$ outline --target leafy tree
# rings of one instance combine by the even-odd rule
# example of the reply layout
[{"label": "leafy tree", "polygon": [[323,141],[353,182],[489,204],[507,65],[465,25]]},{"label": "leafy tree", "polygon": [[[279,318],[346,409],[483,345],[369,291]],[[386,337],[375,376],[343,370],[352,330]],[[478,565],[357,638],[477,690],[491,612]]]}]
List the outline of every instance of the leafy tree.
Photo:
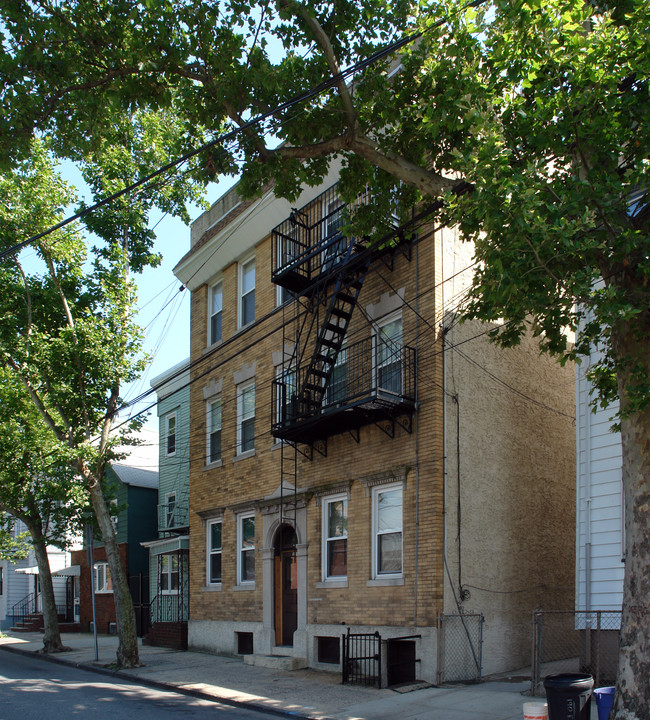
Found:
[{"label": "leafy tree", "polygon": [[[111,433],[120,403],[121,384],[135,379],[144,366],[140,332],[133,320],[135,297],[130,268],[137,271],[160,260],[151,250],[154,235],[148,226],[148,214],[154,203],[173,214],[185,214],[184,199],[195,196],[192,184],[181,175],[122,203],[116,203],[91,217],[88,226],[100,241],[89,259],[85,239],[76,228],[65,228],[35,244],[36,258],[11,257],[2,263],[3,293],[1,297],[0,346],[9,383],[4,392],[16,394],[7,409],[29,399],[32,412],[22,407],[15,439],[18,452],[29,453],[29,446],[43,440],[40,455],[33,447],[28,459],[36,466],[33,474],[26,465],[22,480],[61,489],[53,497],[69,502],[70,467],[80,479],[98,524],[110,566],[120,639],[116,658],[120,666],[129,667],[139,664],[135,618],[129,589],[103,485],[106,464],[117,457],[114,447],[125,440]],[[0,238],[5,248],[17,238],[36,233],[60,220],[64,207],[72,201],[70,190],[55,173],[43,144],[37,141],[32,144],[32,155],[0,180]],[[129,182],[134,172],[150,163],[156,164],[171,151],[165,139],[178,133],[172,118],[151,113],[120,117],[114,126],[115,134],[97,145],[97,154],[87,153],[78,159],[92,191],[103,192]],[[36,503],[23,518],[33,533],[41,531],[34,524],[43,506]],[[49,478],[45,478],[44,455],[51,456]],[[36,554],[44,543],[34,536]],[[18,498],[6,507],[19,508]]]},{"label": "leafy tree", "polygon": [[[293,199],[303,183],[318,183],[334,154],[343,159],[341,186],[344,199],[352,199],[362,186],[372,189],[373,202],[351,221],[359,232],[377,227],[397,206],[445,198],[437,218],[457,224],[476,248],[477,272],[465,315],[486,320],[506,320],[495,340],[513,346],[530,325],[544,348],[564,362],[584,354],[594,342],[604,347],[604,361],[590,372],[602,402],[620,399],[627,553],[620,659],[615,711],[616,718],[642,718],[650,695],[649,624],[650,572],[650,363],[647,340],[650,327],[650,243],[648,232],[650,9],[645,0],[476,0],[434,0],[409,3],[366,0],[248,2],[201,0],[170,2],[77,0],[64,4],[42,0],[36,5],[18,1],[2,11],[6,30],[0,69],[7,80],[0,129],[16,155],[34,131],[52,131],[63,154],[94,144],[117,107],[173,107],[183,117],[188,139],[196,128],[241,127],[236,145],[216,145],[203,159],[204,171],[243,170],[242,189],[252,195],[273,178],[276,192]],[[411,33],[420,33],[397,51],[358,65],[352,76],[339,73],[388,43]],[[286,102],[325,81],[329,83],[297,104]],[[581,330],[576,346],[568,344],[566,329]],[[246,121],[262,113],[267,119],[252,126]]]},{"label": "leafy tree", "polygon": [[0,437],[0,511],[4,512],[8,523],[13,524],[15,519],[21,520],[27,528],[31,543],[19,536],[8,546],[3,542],[3,555],[16,556],[16,545],[24,557],[33,547],[39,571],[44,627],[43,652],[60,652],[68,649],[63,644],[60,635],[57,610],[47,550],[48,544],[65,548],[79,526],[79,520],[85,503],[83,489],[68,463],[62,463],[56,441],[52,436],[23,387],[16,383],[16,379],[7,368],[0,368],[0,423],[2,430]]}]

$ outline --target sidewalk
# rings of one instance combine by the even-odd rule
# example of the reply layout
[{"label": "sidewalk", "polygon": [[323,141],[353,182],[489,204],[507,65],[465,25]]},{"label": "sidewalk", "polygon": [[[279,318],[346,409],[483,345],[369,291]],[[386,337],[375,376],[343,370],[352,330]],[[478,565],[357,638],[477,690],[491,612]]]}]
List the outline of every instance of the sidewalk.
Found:
[{"label": "sidewalk", "polygon": [[[523,720],[523,703],[534,699],[520,694],[530,687],[527,681],[498,681],[466,686],[430,687],[404,692],[387,689],[378,689],[340,684],[340,674],[310,670],[278,671],[245,664],[239,659],[188,651],[184,652],[140,645],[141,668],[117,671],[109,669],[116,660],[117,636],[98,636],[98,663],[94,662],[94,647],[92,634],[62,634],[63,643],[72,648],[71,652],[48,656],[54,661],[84,667],[138,683],[170,689],[205,698],[312,720],[478,720]],[[30,654],[42,648],[41,633],[14,633],[0,639],[0,650]]]}]

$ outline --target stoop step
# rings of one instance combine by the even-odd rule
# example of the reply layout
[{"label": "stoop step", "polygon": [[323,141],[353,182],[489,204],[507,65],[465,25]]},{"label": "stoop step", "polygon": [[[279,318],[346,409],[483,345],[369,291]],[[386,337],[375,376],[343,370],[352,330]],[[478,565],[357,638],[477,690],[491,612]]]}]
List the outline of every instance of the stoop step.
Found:
[{"label": "stoop step", "polygon": [[307,667],[307,663],[306,658],[302,658],[289,656],[252,654],[243,656],[243,660],[245,664],[272,669],[289,671],[301,669]]}]

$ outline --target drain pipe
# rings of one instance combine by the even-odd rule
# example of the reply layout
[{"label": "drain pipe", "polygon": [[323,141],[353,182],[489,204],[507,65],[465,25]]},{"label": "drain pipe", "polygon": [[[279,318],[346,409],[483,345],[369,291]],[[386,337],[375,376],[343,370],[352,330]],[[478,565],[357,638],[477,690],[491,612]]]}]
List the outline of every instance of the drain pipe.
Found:
[{"label": "drain pipe", "polygon": [[[416,629],[418,625],[418,591],[419,553],[419,424],[416,413],[415,420],[416,425],[415,430],[415,546],[414,569],[414,592],[413,625]],[[419,319],[420,315],[419,308],[419,242],[415,247],[415,267],[416,271],[415,286],[416,308],[415,327],[416,345],[415,388],[416,398],[415,396],[416,408],[419,408],[419,385],[418,381],[419,361]]]}]

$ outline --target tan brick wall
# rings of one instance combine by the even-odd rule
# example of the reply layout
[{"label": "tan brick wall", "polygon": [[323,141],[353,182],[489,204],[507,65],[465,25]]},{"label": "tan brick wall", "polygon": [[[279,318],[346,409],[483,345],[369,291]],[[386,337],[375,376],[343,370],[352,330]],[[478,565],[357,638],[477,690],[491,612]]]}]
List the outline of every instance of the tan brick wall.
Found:
[{"label": "tan brick wall", "polygon": [[[423,347],[430,356],[420,378],[420,409],[415,418],[412,435],[396,425],[394,439],[372,424],[361,428],[359,442],[347,433],[328,438],[326,458],[315,452],[313,460],[299,459],[297,485],[302,488],[317,488],[329,483],[351,481],[348,538],[348,589],[316,587],[321,579],[321,506],[313,497],[308,504],[308,623],[360,623],[413,625],[416,609],[418,624],[435,624],[442,597],[442,467],[439,359],[431,350],[438,344],[436,323],[428,326],[404,305],[402,311],[404,344]],[[223,269],[223,347],[211,354],[205,354],[208,292],[204,285],[192,294],[192,362],[199,361],[192,371],[192,382],[191,405],[193,448],[190,475],[191,619],[260,621],[262,610],[261,515],[256,516],[256,590],[233,590],[236,584],[236,514],[229,507],[259,500],[276,490],[280,483],[280,450],[271,435],[271,383],[276,373],[272,354],[282,348],[281,320],[291,318],[292,308],[236,336],[237,264]],[[404,489],[403,510],[404,585],[393,587],[366,587],[371,576],[371,493],[360,479],[389,469],[409,467]],[[435,317],[436,299],[433,248],[422,246],[410,261],[397,253],[392,270],[382,264],[367,276],[359,301],[360,308],[380,301],[382,295],[405,287],[407,301],[425,317]],[[235,461],[236,397],[233,373],[252,361],[256,361],[256,456]],[[205,404],[202,390],[212,380],[223,379],[222,467],[205,469]],[[210,508],[224,508],[222,565],[223,575],[221,592],[204,591],[206,547],[204,520],[196,514]],[[270,281],[271,245],[269,237],[256,246],[256,320],[275,308],[276,288]],[[357,308],[347,335],[356,340],[372,333],[365,315]],[[415,600],[416,534],[418,541],[417,566],[417,605]],[[416,287],[420,287],[421,298],[416,298]],[[245,347],[259,339],[250,350]],[[264,337],[274,327],[276,332]]]}]

